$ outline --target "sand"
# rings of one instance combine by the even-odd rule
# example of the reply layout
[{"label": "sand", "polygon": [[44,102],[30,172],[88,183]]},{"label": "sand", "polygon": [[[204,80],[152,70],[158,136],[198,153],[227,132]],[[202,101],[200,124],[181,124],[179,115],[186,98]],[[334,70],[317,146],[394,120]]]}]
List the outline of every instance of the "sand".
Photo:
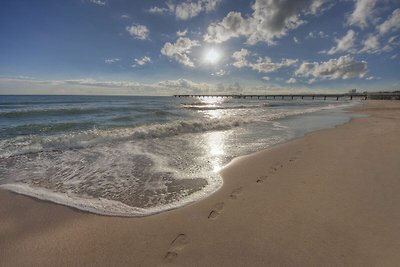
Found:
[{"label": "sand", "polygon": [[400,257],[400,101],[369,101],[356,112],[370,115],[332,129],[327,129],[308,134],[304,137],[236,160],[223,170],[224,186],[218,192],[199,202],[182,208],[143,218],[122,218],[101,216],[83,212],[59,205],[37,200],[2,190],[0,194],[0,266],[211,266],[399,266]]}]

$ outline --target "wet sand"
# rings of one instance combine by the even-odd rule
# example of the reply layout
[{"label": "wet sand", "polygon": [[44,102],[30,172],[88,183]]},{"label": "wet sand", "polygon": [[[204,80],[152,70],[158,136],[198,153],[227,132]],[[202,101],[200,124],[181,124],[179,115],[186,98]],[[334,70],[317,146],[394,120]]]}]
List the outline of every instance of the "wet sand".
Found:
[{"label": "wet sand", "polygon": [[400,261],[400,115],[400,101],[368,101],[356,111],[370,116],[355,119],[334,129],[327,129],[308,134],[304,137],[236,160],[223,170],[224,185],[218,192],[199,202],[182,208],[143,218],[123,218],[100,216],[1,190],[0,195],[0,266],[174,266],[330,266],[397,266]]}]

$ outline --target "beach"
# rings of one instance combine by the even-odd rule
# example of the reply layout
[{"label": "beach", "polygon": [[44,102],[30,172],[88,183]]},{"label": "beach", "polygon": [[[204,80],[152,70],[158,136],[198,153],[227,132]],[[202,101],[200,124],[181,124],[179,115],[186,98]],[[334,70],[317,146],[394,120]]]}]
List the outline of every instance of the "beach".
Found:
[{"label": "beach", "polygon": [[12,193],[4,190],[0,190],[0,266],[249,266],[397,266],[400,259],[400,233],[398,224],[400,220],[400,166],[398,138],[400,134],[400,101],[367,101],[352,112],[369,115],[339,126],[310,133],[305,136],[235,160],[222,170],[223,186],[212,195],[195,203],[176,209],[145,217],[124,218],[98,215]]}]

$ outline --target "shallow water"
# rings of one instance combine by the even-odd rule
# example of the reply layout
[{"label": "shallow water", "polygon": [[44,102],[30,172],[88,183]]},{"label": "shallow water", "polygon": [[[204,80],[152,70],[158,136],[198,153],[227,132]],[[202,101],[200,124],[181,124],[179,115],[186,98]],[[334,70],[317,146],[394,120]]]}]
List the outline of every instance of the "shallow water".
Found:
[{"label": "shallow water", "polygon": [[0,186],[21,193],[105,215],[131,216],[142,216],[181,206],[203,198],[216,191],[223,183],[217,172],[233,158],[263,149],[315,130],[334,126],[348,121],[351,117],[342,109],[358,102],[311,100],[262,100],[207,98],[196,98],[105,96],[0,96]]}]

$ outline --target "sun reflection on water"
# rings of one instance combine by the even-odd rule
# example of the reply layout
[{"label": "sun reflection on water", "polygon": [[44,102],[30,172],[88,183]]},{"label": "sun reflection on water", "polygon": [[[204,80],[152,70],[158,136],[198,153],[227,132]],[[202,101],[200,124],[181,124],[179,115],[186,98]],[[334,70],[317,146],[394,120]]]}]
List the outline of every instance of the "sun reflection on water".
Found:
[{"label": "sun reflection on water", "polygon": [[[212,171],[217,174],[223,167],[226,162],[224,160],[226,156],[226,146],[227,136],[229,135],[229,131],[211,131],[213,132],[204,133],[205,146],[206,156],[210,163]],[[219,120],[229,116],[224,109],[220,108],[225,101],[226,100],[222,98],[204,97],[199,99],[203,105],[204,109],[199,111],[209,118]]]},{"label": "sun reflection on water", "polygon": [[212,171],[216,173],[220,171],[222,169],[224,162],[224,158],[226,155],[225,147],[225,143],[227,136],[227,132],[225,131],[215,131],[217,132],[212,132],[205,134],[205,138],[207,146],[208,158],[210,159],[210,163],[212,168]]},{"label": "sun reflection on water", "polygon": [[204,98],[200,98],[201,103],[204,104],[204,110],[202,110],[200,111],[209,117],[209,118],[214,119],[219,119],[223,117],[224,111],[223,109],[218,109],[225,100],[223,98],[215,97],[216,98],[210,97],[202,97]]}]

